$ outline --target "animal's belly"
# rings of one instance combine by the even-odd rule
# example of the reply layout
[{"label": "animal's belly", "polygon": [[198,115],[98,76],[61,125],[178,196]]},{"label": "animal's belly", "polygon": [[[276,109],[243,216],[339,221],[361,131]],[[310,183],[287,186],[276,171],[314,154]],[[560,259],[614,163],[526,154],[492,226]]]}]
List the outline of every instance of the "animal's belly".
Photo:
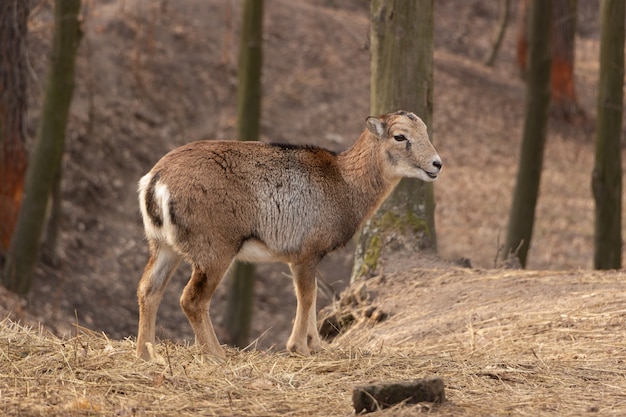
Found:
[{"label": "animal's belly", "polygon": [[247,240],[242,246],[236,257],[236,259],[247,262],[257,263],[270,262],[289,262],[288,257],[284,254],[277,253],[273,251],[264,243],[258,240]]}]

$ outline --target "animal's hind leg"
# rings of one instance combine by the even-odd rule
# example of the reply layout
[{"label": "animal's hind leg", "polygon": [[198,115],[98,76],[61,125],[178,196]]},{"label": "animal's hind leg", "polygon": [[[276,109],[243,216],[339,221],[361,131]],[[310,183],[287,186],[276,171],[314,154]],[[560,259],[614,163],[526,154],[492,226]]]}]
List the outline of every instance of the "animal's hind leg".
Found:
[{"label": "animal's hind leg", "polygon": [[194,265],[191,279],[185,287],[180,302],[183,309],[194,331],[196,344],[202,347],[208,354],[221,358],[225,356],[222,348],[219,343],[209,316],[209,311],[210,301],[220,281],[227,270],[229,265],[214,265],[211,267],[202,267]]},{"label": "animal's hind leg", "polygon": [[151,253],[138,287],[137,293],[139,305],[139,319],[136,356],[148,361],[150,357],[145,343],[155,343],[155,329],[157,312],[166,287],[173,274],[181,262],[181,257],[169,247],[151,243],[150,251]]}]

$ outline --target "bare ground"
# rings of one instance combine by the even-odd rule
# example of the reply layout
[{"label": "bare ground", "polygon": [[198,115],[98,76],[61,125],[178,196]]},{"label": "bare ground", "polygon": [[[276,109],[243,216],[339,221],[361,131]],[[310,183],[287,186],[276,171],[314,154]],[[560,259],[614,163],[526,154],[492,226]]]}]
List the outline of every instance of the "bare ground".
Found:
[{"label": "bare ground", "polygon": [[[593,203],[590,190],[597,76],[598,34],[597,1],[579,3],[579,29],[576,54],[577,88],[587,118],[574,125],[551,119],[529,268],[540,272],[513,272],[491,271],[505,231],[516,171],[523,112],[524,88],[513,62],[516,26],[512,21],[494,69],[482,65],[498,15],[497,2],[438,0],[435,5],[435,108],[432,137],[446,167],[435,188],[440,261],[418,253],[387,260],[383,268],[384,283],[373,280],[377,302],[391,314],[388,322],[360,329],[355,343],[374,346],[411,341],[416,351],[434,349],[441,338],[463,344],[456,361],[470,361],[477,350],[493,355],[492,367],[516,361],[544,361],[547,354],[555,367],[569,367],[556,352],[567,358],[599,355],[591,341],[612,346],[602,353],[602,366],[622,380],[624,351],[615,340],[622,340],[621,273],[590,272],[593,246]],[[17,297],[2,295],[3,314],[31,323],[41,322],[59,335],[71,335],[74,322],[118,340],[135,335],[137,315],[135,289],[147,257],[136,200],[136,182],[168,149],[197,138],[234,139],[237,42],[239,7],[231,2],[198,0],[145,2],[130,0],[86,2],[84,39],[79,51],[76,94],[73,102],[64,163],[63,210],[57,267],[42,261],[28,305]],[[346,147],[359,135],[369,108],[369,67],[367,2],[354,0],[344,2],[271,0],[266,2],[264,88],[262,135],[265,141],[315,144],[338,150]],[[286,268],[262,265],[258,270],[253,338],[260,337],[255,346],[281,348],[288,336],[296,305]],[[35,136],[51,30],[50,4],[44,3],[30,18],[31,96],[28,131]],[[166,293],[157,321],[162,339],[192,340],[192,334],[177,301],[190,271],[182,267]],[[339,291],[350,274],[352,247],[328,256],[319,274]],[[587,336],[575,330],[580,323],[607,318],[606,331]],[[221,286],[211,309],[220,337],[225,285]],[[546,338],[533,344],[525,336],[535,325]],[[460,270],[452,265],[459,257],[468,258],[476,269]],[[515,340],[497,336],[502,328],[521,336]],[[459,369],[445,375],[455,381],[468,376]],[[510,342],[517,353],[494,354]],[[541,322],[525,327],[522,319],[533,316]],[[562,403],[581,392],[564,392]],[[535,384],[536,392],[548,395],[544,385]],[[580,346],[567,342],[580,337],[586,341]],[[502,382],[497,368],[492,379]],[[573,322],[571,333],[562,322]]]}]

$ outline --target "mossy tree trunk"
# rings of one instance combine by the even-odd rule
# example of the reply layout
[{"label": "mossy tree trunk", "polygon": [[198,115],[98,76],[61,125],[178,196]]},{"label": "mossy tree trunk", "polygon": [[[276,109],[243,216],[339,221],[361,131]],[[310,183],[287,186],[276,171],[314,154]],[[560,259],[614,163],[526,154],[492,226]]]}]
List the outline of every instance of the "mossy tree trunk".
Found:
[{"label": "mossy tree trunk", "polygon": [[592,177],[592,186],[595,202],[595,242],[594,265],[595,269],[620,269],[622,249],[621,222],[622,177],[621,154],[624,64],[624,33],[625,5],[623,0],[602,0],[601,5],[601,36],[599,81],[596,128],[595,164]]},{"label": "mossy tree trunk", "polygon": [[[245,0],[243,4],[241,30],[238,70],[238,139],[243,140],[258,140],[260,133],[261,93],[263,0]],[[227,331],[230,343],[239,347],[245,347],[248,343],[253,308],[254,290],[254,265],[245,263],[237,262],[232,269],[230,279],[229,297],[227,305],[226,320]]]},{"label": "mossy tree trunk", "polygon": [[550,76],[551,64],[550,43],[552,14],[544,11],[552,9],[551,0],[532,0],[530,4],[530,20],[527,81],[525,107],[525,116],[519,166],[510,215],[506,242],[504,250],[504,254],[516,253],[521,265],[525,267],[531,240],[541,175],[545,143],[550,99]]},{"label": "mossy tree trunk", "polygon": [[25,141],[25,130],[23,121],[26,111],[27,96],[26,43],[27,31],[28,1],[20,0],[5,0],[0,5],[0,261],[8,249],[11,236],[15,227],[22,199],[24,179],[27,162],[27,155]]},{"label": "mossy tree trunk", "polygon": [[[426,124],[431,132],[433,98],[433,0],[402,1],[384,0],[372,0],[370,4],[371,82],[371,115],[378,115],[402,109],[416,113]],[[436,240],[434,216],[434,196],[432,184],[413,179],[404,179],[375,214],[363,227],[357,245],[352,276],[352,281],[372,273],[378,268],[379,259],[388,251],[399,250],[413,252],[420,250],[436,250]]]},{"label": "mossy tree trunk", "polygon": [[38,256],[42,234],[45,224],[47,208],[56,176],[60,169],[64,146],[65,133],[74,84],[74,70],[76,53],[82,34],[78,16],[81,5],[81,0],[55,0],[54,29],[51,57],[39,129],[35,146],[30,159],[25,181],[24,196],[15,230],[12,237],[4,268],[3,281],[6,288],[21,294],[26,294],[30,290],[33,272]]}]

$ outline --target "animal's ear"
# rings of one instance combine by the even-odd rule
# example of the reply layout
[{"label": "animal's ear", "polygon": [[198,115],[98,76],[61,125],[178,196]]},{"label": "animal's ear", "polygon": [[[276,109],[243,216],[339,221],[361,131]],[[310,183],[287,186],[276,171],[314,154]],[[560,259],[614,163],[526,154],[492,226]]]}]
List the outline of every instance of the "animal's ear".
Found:
[{"label": "animal's ear", "polygon": [[369,131],[375,135],[380,138],[382,137],[384,133],[386,128],[386,124],[381,120],[373,116],[369,116],[366,120],[367,127]]}]

